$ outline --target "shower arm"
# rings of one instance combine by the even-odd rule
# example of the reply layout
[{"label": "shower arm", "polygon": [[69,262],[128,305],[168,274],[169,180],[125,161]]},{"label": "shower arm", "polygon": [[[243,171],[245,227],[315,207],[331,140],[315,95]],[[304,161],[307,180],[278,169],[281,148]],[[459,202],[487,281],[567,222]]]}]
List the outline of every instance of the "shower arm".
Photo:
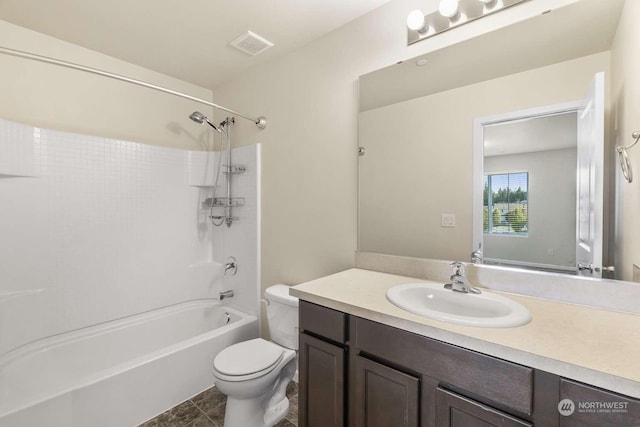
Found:
[{"label": "shower arm", "polygon": [[155,90],[190,100],[221,110],[225,111],[242,118],[251,121],[261,130],[265,129],[267,124],[267,119],[262,116],[255,118],[250,117],[212,102],[160,86],[117,74],[86,66],[24,51],[12,49],[0,46],[0,53],[8,55],[42,62],[82,71],[126,82]]}]

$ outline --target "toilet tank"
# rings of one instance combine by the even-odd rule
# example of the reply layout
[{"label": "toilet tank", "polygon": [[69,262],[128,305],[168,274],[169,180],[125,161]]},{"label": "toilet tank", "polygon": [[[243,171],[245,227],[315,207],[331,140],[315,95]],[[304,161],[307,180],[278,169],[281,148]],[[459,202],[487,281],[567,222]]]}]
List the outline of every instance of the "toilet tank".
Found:
[{"label": "toilet tank", "polygon": [[289,349],[298,350],[298,308],[299,302],[298,298],[289,295],[289,287],[285,285],[280,284],[269,287],[265,291],[265,298],[267,301],[267,316],[271,340]]}]

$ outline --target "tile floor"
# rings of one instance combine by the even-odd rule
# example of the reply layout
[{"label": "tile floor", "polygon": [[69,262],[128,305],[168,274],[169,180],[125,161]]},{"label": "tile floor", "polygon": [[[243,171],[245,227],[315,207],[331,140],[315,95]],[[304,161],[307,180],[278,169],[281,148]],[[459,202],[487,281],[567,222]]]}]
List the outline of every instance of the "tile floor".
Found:
[{"label": "tile floor", "polygon": [[[226,396],[221,393],[214,387],[212,387],[171,409],[140,425],[139,427],[223,427],[225,404],[226,406]],[[298,385],[292,381],[287,388],[287,393],[290,403],[289,411],[285,418],[274,427],[297,427],[298,423]]]}]

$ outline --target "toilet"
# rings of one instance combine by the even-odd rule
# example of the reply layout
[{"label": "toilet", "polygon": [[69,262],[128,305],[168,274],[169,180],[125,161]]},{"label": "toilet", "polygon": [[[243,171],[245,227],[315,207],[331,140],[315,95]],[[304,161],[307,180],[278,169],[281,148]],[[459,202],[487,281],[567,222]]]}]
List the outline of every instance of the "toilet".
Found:
[{"label": "toilet", "polygon": [[297,369],[296,351],[298,347],[298,298],[289,295],[289,287],[284,285],[275,285],[266,289],[265,293],[267,316],[272,342],[258,338],[231,345],[220,352],[214,360],[213,369],[215,384],[219,391],[228,396],[225,411],[224,427],[272,427],[288,413],[289,401],[286,396],[286,388],[296,373]]}]

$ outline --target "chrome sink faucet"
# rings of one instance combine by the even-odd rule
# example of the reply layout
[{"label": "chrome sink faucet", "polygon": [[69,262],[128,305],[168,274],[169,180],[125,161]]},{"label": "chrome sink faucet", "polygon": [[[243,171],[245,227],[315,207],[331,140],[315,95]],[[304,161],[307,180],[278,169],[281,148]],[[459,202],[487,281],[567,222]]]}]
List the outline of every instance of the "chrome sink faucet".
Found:
[{"label": "chrome sink faucet", "polygon": [[444,288],[452,290],[456,292],[478,294],[482,292],[471,285],[465,275],[465,267],[464,263],[460,262],[455,262],[451,264],[453,270],[453,274],[450,277],[451,282],[446,284],[445,284]]}]

